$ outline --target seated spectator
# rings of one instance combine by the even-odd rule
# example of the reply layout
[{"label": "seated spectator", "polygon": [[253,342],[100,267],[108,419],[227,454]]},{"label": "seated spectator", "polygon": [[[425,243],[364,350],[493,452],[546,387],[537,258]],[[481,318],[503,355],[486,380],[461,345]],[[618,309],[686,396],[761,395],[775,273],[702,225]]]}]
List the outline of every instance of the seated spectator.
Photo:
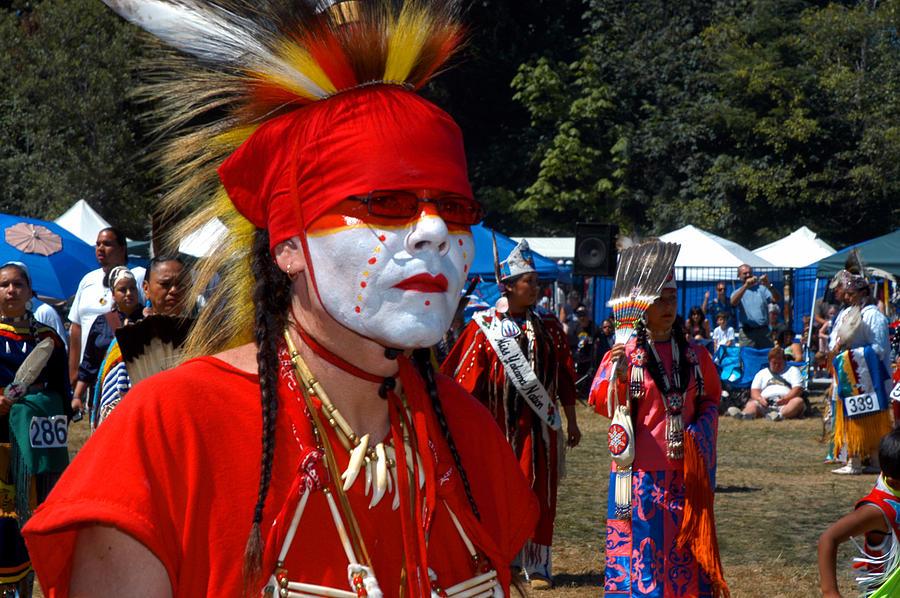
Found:
[{"label": "seated spectator", "polygon": [[786,361],[794,361],[799,362],[804,360],[802,346],[795,337],[793,331],[784,324],[780,324],[776,330],[775,340],[776,346],[781,347],[785,354]]},{"label": "seated spectator", "polygon": [[601,321],[601,329],[602,335],[601,342],[598,353],[598,360],[602,361],[604,356],[611,348],[615,342],[614,338],[615,330],[614,322],[610,317]]},{"label": "seated spectator", "polygon": [[769,303],[767,307],[768,315],[768,333],[773,345],[777,342],[776,334],[780,324],[781,307],[776,303]]},{"label": "seated spectator", "polygon": [[700,306],[695,306],[689,309],[687,321],[685,323],[685,329],[688,336],[687,340],[696,341],[708,340],[711,339],[709,322],[705,319],[704,314]]},{"label": "seated spectator", "polygon": [[768,357],[769,366],[757,373],[752,382],[750,397],[742,412],[736,407],[730,407],[727,414],[745,420],[764,416],[771,421],[777,421],[799,417],[804,412],[805,402],[803,395],[802,375],[796,366],[787,367],[783,350],[779,346],[769,350]]},{"label": "seated spectator", "polygon": [[734,328],[728,325],[728,314],[725,312],[719,312],[716,317],[718,326],[711,332],[711,337],[714,343],[714,350],[718,350],[719,346],[724,346],[729,347],[733,345],[735,341],[735,333]]}]

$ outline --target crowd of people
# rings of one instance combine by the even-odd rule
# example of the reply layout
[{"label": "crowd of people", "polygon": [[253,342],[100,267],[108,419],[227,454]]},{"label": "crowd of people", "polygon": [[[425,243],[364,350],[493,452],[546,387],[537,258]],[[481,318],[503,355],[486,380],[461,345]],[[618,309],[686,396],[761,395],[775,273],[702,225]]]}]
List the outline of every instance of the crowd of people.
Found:
[{"label": "crowd of people", "polygon": [[[553,535],[567,453],[582,442],[576,407],[579,397],[610,421],[605,596],[728,597],[715,531],[716,447],[722,383],[712,354],[724,346],[767,350],[768,364],[754,376],[747,404],[732,414],[742,419],[798,417],[807,406],[797,362],[806,350],[778,320],[781,295],[768,279],[742,264],[733,294],[721,281],[698,307],[679,306],[672,246],[654,240],[638,247],[616,277],[659,269],[659,284],[645,290],[639,310],[600,321],[578,288],[542,309],[538,277],[527,241],[495,260],[500,298],[464,324],[460,302],[475,252],[471,231],[483,212],[470,187],[461,132],[451,116],[416,93],[446,63],[463,39],[455,2],[434,0],[372,11],[355,2],[281,12],[262,2],[248,17],[176,2],[163,20],[140,2],[111,3],[125,17],[200,60],[172,56],[171,71],[159,70],[159,110],[173,114],[165,130],[180,133],[170,145],[171,206],[202,204],[200,215],[220,218],[227,230],[197,277],[176,257],[156,256],[145,269],[128,267],[126,240],[116,228],[103,229],[96,240],[98,268],[83,277],[68,313],[68,336],[29,312],[31,276],[21,263],[0,264],[0,384],[0,471],[2,479],[0,582],[4,596],[29,596],[36,570],[45,596],[277,596],[499,598],[525,585],[537,590],[553,587]],[[838,473],[884,472],[854,515],[836,522],[822,537],[819,548],[823,595],[835,596],[835,547],[850,534],[867,534],[874,589],[898,568],[896,501],[900,494],[900,448],[887,399],[891,363],[884,316],[869,302],[865,272],[843,271],[835,283],[841,306],[817,306],[811,335],[835,367],[832,406]],[[88,411],[94,434],[70,465],[65,448],[68,423]],[[212,272],[222,278],[199,312],[191,299],[208,290]],[[140,359],[158,351],[166,357],[158,365]],[[21,441],[34,433],[43,446]],[[235,39],[250,49],[235,54]],[[200,199],[197,190],[219,189]]]}]

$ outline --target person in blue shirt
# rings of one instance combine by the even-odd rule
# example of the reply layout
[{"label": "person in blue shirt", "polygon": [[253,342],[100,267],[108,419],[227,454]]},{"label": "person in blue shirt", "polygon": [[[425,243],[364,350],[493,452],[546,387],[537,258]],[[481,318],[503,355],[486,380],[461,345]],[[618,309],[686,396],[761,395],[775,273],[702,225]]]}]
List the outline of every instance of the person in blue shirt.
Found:
[{"label": "person in blue shirt", "polygon": [[724,312],[727,314],[728,318],[727,326],[737,327],[734,311],[727,293],[727,284],[723,281],[719,281],[716,285],[716,295],[710,302],[710,291],[705,292],[704,300],[701,306],[703,313],[710,321],[710,329],[714,329],[718,324],[717,317],[719,313]]},{"label": "person in blue shirt", "polygon": [[772,340],[769,336],[768,317],[768,303],[772,302],[777,303],[782,300],[782,296],[769,280],[765,273],[758,278],[753,275],[752,268],[746,264],[742,264],[738,269],[738,277],[742,282],[742,286],[733,293],[730,300],[731,305],[736,308],[741,325],[739,335],[740,347],[769,348],[773,346]]}]

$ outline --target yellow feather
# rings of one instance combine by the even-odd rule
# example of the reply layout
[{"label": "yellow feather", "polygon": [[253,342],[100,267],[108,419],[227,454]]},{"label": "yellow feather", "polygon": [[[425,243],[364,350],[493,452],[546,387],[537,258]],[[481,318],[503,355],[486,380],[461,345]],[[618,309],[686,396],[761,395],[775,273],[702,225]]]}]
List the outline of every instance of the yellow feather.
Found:
[{"label": "yellow feather", "polygon": [[236,127],[225,131],[214,136],[209,143],[211,149],[232,151],[246,141],[259,126],[258,124],[253,124]]},{"label": "yellow feather", "polygon": [[302,46],[291,40],[280,40],[279,47],[275,55],[285,63],[285,70],[266,69],[254,73],[255,77],[306,98],[314,100],[321,99],[321,97],[312,92],[290,76],[291,69],[307,77],[327,94],[337,93],[337,89],[310,53]]},{"label": "yellow feather", "polygon": [[429,15],[418,7],[415,2],[405,3],[396,21],[391,24],[392,33],[388,40],[387,56],[384,77],[385,81],[405,81],[412,70],[430,31]]}]

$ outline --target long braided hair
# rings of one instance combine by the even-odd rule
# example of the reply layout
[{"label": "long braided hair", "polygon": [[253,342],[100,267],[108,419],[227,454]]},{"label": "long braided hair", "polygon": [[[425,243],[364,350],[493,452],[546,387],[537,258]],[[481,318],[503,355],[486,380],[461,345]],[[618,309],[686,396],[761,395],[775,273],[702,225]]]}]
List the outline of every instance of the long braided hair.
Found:
[{"label": "long braided hair", "polygon": [[260,526],[271,477],[275,442],[275,427],[278,408],[277,390],[279,361],[278,356],[278,343],[285,325],[291,299],[289,277],[277,267],[270,253],[268,231],[261,229],[256,232],[251,257],[251,270],[255,283],[253,296],[254,312],[254,337],[257,347],[257,357],[263,421],[262,438],[262,459],[257,502],[254,508],[251,531],[245,550],[243,568],[244,594],[249,595],[261,574],[263,549]]},{"label": "long braided hair", "polygon": [[[687,358],[688,343],[683,322],[680,317],[676,317],[672,327],[672,341],[676,343],[679,358],[679,376],[681,388],[673,389],[681,393],[685,392],[690,382],[690,373],[693,367]],[[660,392],[665,388],[665,384],[661,377],[659,369],[654,353],[650,350],[649,341],[647,336],[646,325],[641,319],[635,324],[636,346],[644,349],[648,357],[648,363],[646,369],[650,374]],[[703,383],[702,376],[697,376],[695,383],[697,387],[697,397],[703,394]]]},{"label": "long braided hair", "polygon": [[438,393],[433,366],[431,359],[431,349],[417,349],[413,351],[413,360],[425,381],[427,390],[435,413],[461,478],[467,498],[476,517],[480,520],[480,514],[473,496],[469,482],[447,422]]}]

